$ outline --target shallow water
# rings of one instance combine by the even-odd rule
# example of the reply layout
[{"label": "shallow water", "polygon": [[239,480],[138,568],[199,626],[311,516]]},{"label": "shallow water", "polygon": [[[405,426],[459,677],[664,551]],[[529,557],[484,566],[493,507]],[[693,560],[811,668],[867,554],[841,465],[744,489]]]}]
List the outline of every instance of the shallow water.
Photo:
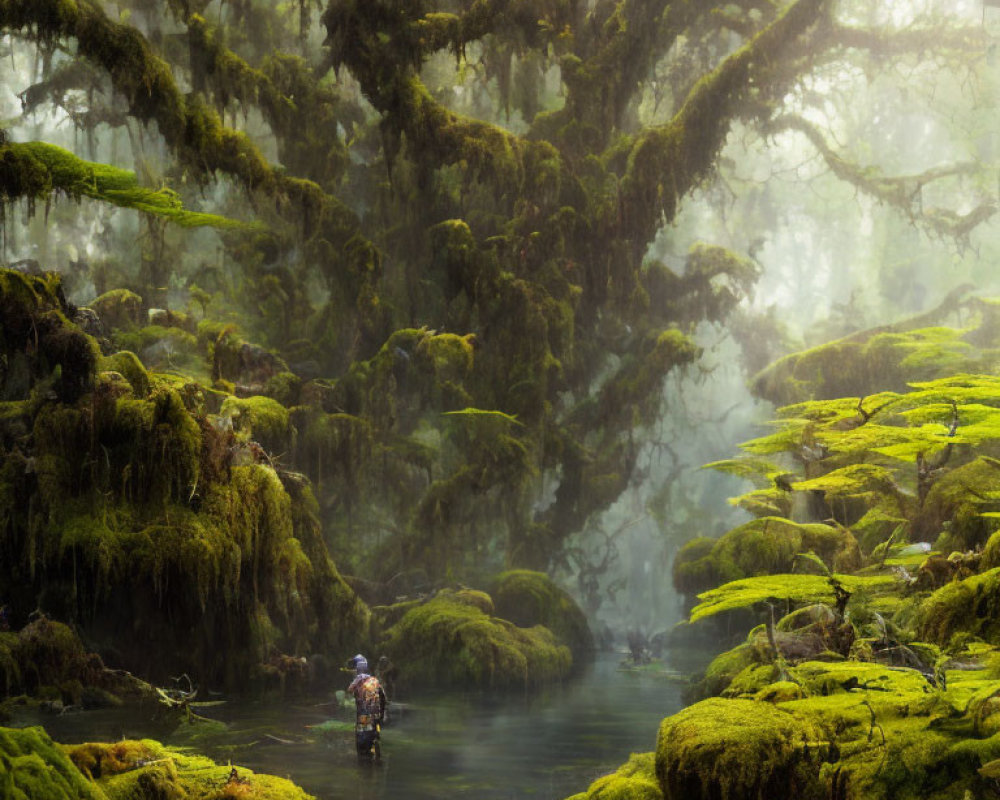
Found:
[{"label": "shallow water", "polygon": [[[224,745],[199,746],[222,763],[229,760],[254,770],[286,776],[322,800],[426,800],[437,798],[560,800],[585,789],[594,779],[619,767],[631,753],[653,751],[660,720],[681,708],[681,684],[661,674],[640,674],[619,669],[620,654],[602,654],[575,679],[535,694],[492,695],[435,692],[410,697],[389,711],[389,720],[382,734],[382,762],[376,766],[359,766],[354,752],[352,731],[347,729],[319,735],[307,726],[320,724],[334,716],[346,722],[351,719],[350,709],[339,709],[322,698],[285,703],[229,703],[202,710],[203,714],[229,723]],[[19,722],[44,725],[55,740],[70,743],[157,735],[140,721],[113,712],[88,712]]]}]

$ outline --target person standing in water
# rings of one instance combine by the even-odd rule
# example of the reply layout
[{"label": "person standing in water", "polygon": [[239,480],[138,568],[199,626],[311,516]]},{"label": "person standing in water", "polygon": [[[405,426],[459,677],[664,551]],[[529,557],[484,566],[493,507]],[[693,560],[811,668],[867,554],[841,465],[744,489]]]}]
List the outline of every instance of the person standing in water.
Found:
[{"label": "person standing in water", "polygon": [[386,703],[386,696],[379,679],[368,673],[368,661],[363,655],[357,654],[347,662],[357,673],[346,691],[354,696],[356,703],[356,723],[355,728],[356,744],[359,760],[368,761],[380,759],[380,732],[384,718]]}]

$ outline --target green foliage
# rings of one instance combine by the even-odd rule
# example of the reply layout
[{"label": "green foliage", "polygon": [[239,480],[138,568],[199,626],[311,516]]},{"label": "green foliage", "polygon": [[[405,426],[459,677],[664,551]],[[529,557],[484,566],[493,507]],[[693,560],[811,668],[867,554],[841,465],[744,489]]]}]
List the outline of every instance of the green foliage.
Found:
[{"label": "green foliage", "polygon": [[[689,619],[693,622],[723,612],[752,607],[759,604],[779,602],[785,602],[803,605],[817,603],[833,603],[834,592],[828,578],[818,575],[803,575],[777,574],[736,580],[698,595],[700,602],[691,612]],[[898,580],[891,576],[856,576],[835,574],[834,578],[849,592],[861,590],[871,593],[875,597],[892,592],[898,585]]]},{"label": "green foliage", "polygon": [[856,541],[849,531],[818,523],[802,524],[778,517],[763,517],[732,529],[714,542],[707,553],[694,556],[709,546],[702,538],[680,552],[674,567],[674,576],[682,581],[674,586],[683,593],[694,594],[727,582],[747,577],[790,572],[797,566],[796,555],[813,550],[829,567],[849,572],[860,567],[860,555]]},{"label": "green foliage", "polygon": [[962,339],[967,331],[937,327],[893,332],[868,331],[782,358],[756,376],[753,385],[754,393],[780,406],[815,399],[872,395],[883,391],[904,391],[908,382],[940,378],[957,373],[980,371],[992,363]]}]

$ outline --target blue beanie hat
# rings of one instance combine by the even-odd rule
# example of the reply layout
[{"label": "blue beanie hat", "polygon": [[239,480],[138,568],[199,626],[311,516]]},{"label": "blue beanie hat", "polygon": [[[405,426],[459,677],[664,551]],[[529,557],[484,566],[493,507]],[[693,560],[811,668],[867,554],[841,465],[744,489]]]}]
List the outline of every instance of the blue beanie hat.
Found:
[{"label": "blue beanie hat", "polygon": [[368,669],[368,664],[367,659],[360,653],[350,659],[349,663],[353,665],[355,669],[358,673],[367,673]]}]

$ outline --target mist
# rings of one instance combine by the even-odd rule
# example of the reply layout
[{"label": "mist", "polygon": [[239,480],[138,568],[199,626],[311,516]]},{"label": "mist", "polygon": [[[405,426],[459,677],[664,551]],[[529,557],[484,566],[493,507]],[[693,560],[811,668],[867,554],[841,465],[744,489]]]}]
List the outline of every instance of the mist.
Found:
[{"label": "mist", "polygon": [[[944,693],[951,662],[996,668],[928,611],[948,581],[979,580],[994,567],[993,429],[1000,168],[1000,8],[968,0],[684,4],[651,0],[486,3],[214,0],[0,0],[0,526],[2,635],[34,637],[39,620],[68,627],[82,649],[162,690],[178,675],[220,696],[325,699],[349,654],[385,655],[402,697],[450,690],[579,695],[592,680],[659,679],[675,687],[639,726],[681,725],[699,704],[729,698],[804,703],[829,676],[803,672],[813,656],[917,671]],[[8,693],[41,697],[80,674],[24,678],[27,648],[0,640]],[[521,711],[475,718],[515,750]],[[795,609],[809,607],[812,641],[782,650]],[[681,790],[662,776],[649,778],[665,798]],[[994,652],[992,631],[962,631]],[[561,732],[592,724],[555,714]],[[426,789],[373,786],[373,797]],[[639,744],[605,759],[616,768]]]}]

